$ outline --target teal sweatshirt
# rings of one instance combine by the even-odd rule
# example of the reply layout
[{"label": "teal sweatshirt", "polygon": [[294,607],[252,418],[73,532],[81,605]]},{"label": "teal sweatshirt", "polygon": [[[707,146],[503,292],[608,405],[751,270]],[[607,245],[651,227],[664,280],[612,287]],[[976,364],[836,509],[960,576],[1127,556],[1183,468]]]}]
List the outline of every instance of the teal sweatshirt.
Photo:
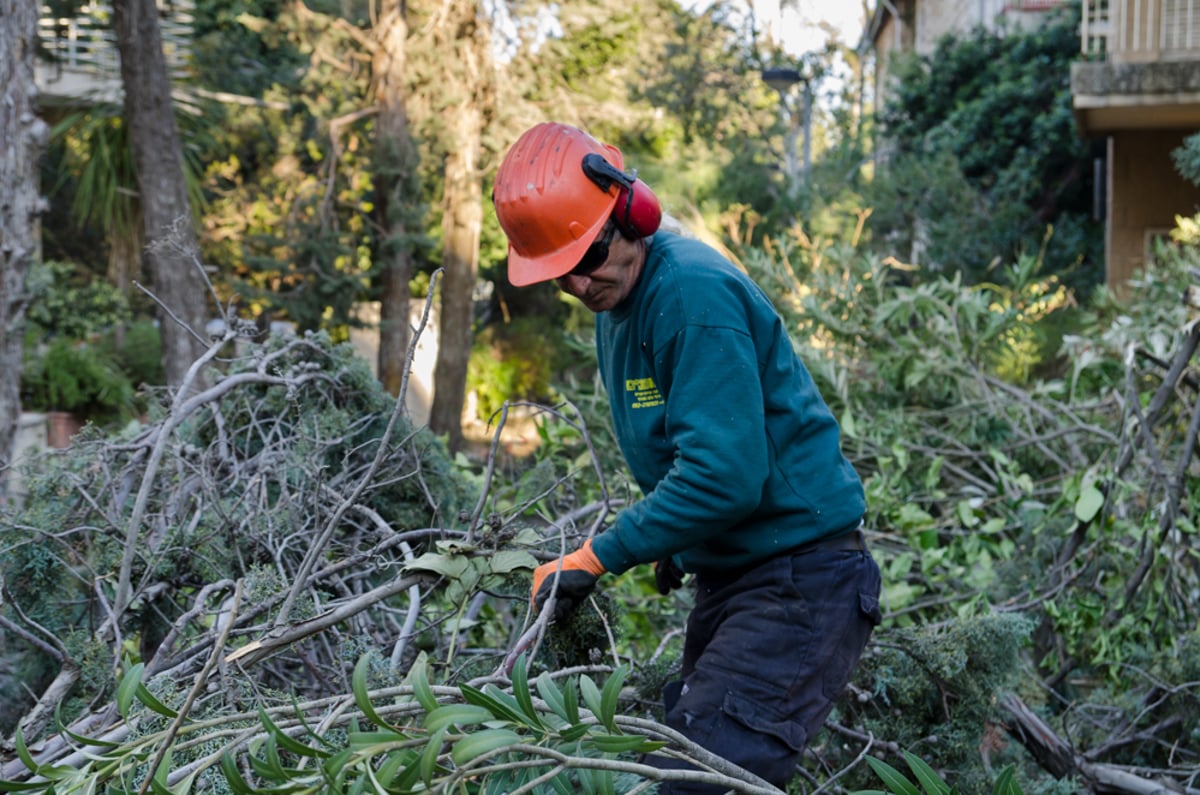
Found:
[{"label": "teal sweatshirt", "polygon": [[618,514],[612,526],[593,540],[593,551],[608,571],[618,574],[637,564],[673,557],[686,572],[718,573],[757,562],[813,540],[839,535],[855,528],[866,510],[862,482],[841,452],[837,423],[793,349],[782,321],[761,289],[710,246],[662,231],[648,240],[647,265],[630,295],[611,311],[596,314],[598,364],[609,397],[616,435],[627,463],[645,497]]}]

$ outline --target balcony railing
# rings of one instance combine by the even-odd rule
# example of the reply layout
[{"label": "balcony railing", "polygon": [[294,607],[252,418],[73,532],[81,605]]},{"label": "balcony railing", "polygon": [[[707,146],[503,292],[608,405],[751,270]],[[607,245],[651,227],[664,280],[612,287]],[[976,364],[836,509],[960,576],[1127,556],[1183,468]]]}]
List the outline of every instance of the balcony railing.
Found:
[{"label": "balcony railing", "polygon": [[1194,59],[1200,57],[1200,0],[1084,0],[1081,33],[1083,54],[1088,58],[1132,62],[1143,62]]},{"label": "balcony railing", "polygon": [[[105,0],[89,0],[78,7],[77,13],[70,17],[53,17],[48,6],[43,6],[39,24],[39,41],[49,60],[45,70],[46,80],[52,83],[62,78],[66,72],[87,74],[106,79],[117,79],[119,75],[119,58],[113,33],[111,4]],[[160,23],[167,66],[173,79],[181,78],[186,72],[193,26],[194,0],[159,0]]]}]

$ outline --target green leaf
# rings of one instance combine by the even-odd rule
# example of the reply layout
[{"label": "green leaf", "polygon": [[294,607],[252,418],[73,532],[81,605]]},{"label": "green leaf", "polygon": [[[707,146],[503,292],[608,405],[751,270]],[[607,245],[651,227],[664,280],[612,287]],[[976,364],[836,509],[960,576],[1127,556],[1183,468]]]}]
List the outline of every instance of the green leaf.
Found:
[{"label": "green leaf", "polygon": [[275,724],[265,710],[259,705],[258,712],[260,721],[280,747],[292,753],[309,758],[326,758],[329,753],[321,749],[313,748],[299,741],[287,734]]},{"label": "green leaf", "polygon": [[427,656],[426,652],[422,652],[411,668],[408,676],[409,682],[413,689],[416,700],[427,713],[432,711],[438,707],[438,701],[432,690],[428,679]]},{"label": "green leaf", "polygon": [[569,777],[565,771],[549,781],[557,795],[575,795],[575,791]]},{"label": "green leaf", "polygon": [[143,683],[139,681],[134,691],[137,698],[141,703],[154,712],[162,716],[173,719],[179,714],[176,711],[167,706],[160,701],[147,689]]},{"label": "green leaf", "polygon": [[621,689],[629,671],[628,665],[621,665],[612,673],[606,682],[601,697],[601,707],[600,720],[611,733],[620,734],[619,730],[615,723],[615,718]]},{"label": "green leaf", "polygon": [[[379,781],[383,788],[389,788],[397,779],[398,773],[410,763],[412,754],[407,752],[394,752],[389,755],[384,763],[380,765],[376,774]],[[392,791],[404,791],[401,787]]]},{"label": "green leaf", "polygon": [[357,752],[363,752],[369,749],[376,749],[410,741],[408,736],[392,730],[381,730],[377,731],[352,731],[348,734],[347,743],[350,750]]},{"label": "green leaf", "polygon": [[455,580],[462,578],[472,567],[469,559],[461,555],[445,555],[428,552],[405,565],[404,570],[409,571],[430,571]]},{"label": "green leaf", "polygon": [[517,744],[523,741],[522,736],[509,729],[488,729],[477,733],[466,736],[455,744],[451,752],[452,758],[456,765],[461,766],[482,755],[503,747]]},{"label": "green leaf", "polygon": [[589,735],[587,738],[588,742],[593,743],[601,752],[616,754],[625,752],[636,751],[643,753],[649,753],[664,747],[667,743],[660,741],[653,741],[643,736],[637,735]]},{"label": "green leaf", "polygon": [[571,680],[563,691],[565,716],[567,721],[573,724],[578,724],[580,721],[580,717],[577,690],[576,684]]},{"label": "green leaf", "polygon": [[602,700],[600,692],[593,680],[588,675],[582,675],[580,681],[580,690],[588,708],[597,718],[602,720]]},{"label": "green leaf", "polygon": [[527,677],[526,656],[523,652],[515,662],[512,674],[512,686],[514,698],[522,712],[527,716],[533,727],[540,729],[545,728],[542,720],[533,703]]},{"label": "green leaf", "polygon": [[1023,795],[1022,789],[1016,781],[1014,771],[1014,766],[1010,765],[1002,770],[995,783],[992,791],[992,795]]},{"label": "green leaf", "polygon": [[119,714],[124,718],[128,718],[129,710],[133,703],[144,667],[144,663],[138,663],[128,668],[117,689],[116,702]]},{"label": "green leaf", "polygon": [[234,758],[230,753],[224,753],[221,758],[220,765],[224,776],[230,787],[236,795],[255,795],[254,791],[248,784],[241,775]]},{"label": "green leaf", "polygon": [[920,784],[928,795],[946,795],[950,788],[931,767],[916,755],[906,751],[903,756]]},{"label": "green leaf", "polygon": [[22,731],[19,726],[14,736],[15,749],[21,762],[32,772],[37,771],[40,766],[29,751],[24,740]]},{"label": "green leaf", "polygon": [[493,554],[488,562],[491,573],[504,574],[522,570],[531,570],[537,566],[538,562],[534,556],[528,552],[517,550],[502,550]]},{"label": "green leaf", "polygon": [[47,782],[17,782],[0,779],[0,792],[28,792],[40,790],[46,790],[48,786]]},{"label": "green leaf", "polygon": [[591,727],[589,724],[577,723],[559,731],[559,735],[564,742],[572,742],[586,735]]},{"label": "green leaf", "polygon": [[1074,507],[1075,516],[1081,522],[1086,523],[1091,521],[1100,511],[1104,503],[1104,494],[1094,486],[1089,485],[1083,488]]},{"label": "green leaf", "polygon": [[419,766],[421,779],[427,788],[432,788],[432,780],[434,771],[437,765],[437,760],[448,730],[444,727],[434,732],[427,743],[420,756]]},{"label": "green leaf", "polygon": [[523,725],[529,724],[528,719],[522,714],[514,699],[493,686],[489,686],[487,693],[472,686],[464,684],[459,687],[466,702],[481,706],[491,711],[494,717]]},{"label": "green leaf", "polygon": [[565,720],[569,720],[566,712],[563,694],[548,672],[543,672],[536,681],[536,685],[542,700],[546,702],[553,712]]},{"label": "green leaf", "polygon": [[432,732],[439,731],[449,726],[455,726],[462,727],[479,724],[494,720],[496,717],[493,712],[484,706],[473,704],[456,704],[443,705],[434,710],[427,715],[424,721],[425,728]]},{"label": "green leaf", "polygon": [[352,689],[356,704],[366,717],[378,726],[382,726],[397,732],[400,731],[389,724],[378,714],[370,700],[367,684],[367,674],[369,666],[369,659],[365,654],[357,662],[352,677]]},{"label": "green leaf", "polygon": [[897,770],[887,763],[874,757],[868,756],[866,760],[868,764],[884,783],[893,795],[921,795],[920,791]]}]

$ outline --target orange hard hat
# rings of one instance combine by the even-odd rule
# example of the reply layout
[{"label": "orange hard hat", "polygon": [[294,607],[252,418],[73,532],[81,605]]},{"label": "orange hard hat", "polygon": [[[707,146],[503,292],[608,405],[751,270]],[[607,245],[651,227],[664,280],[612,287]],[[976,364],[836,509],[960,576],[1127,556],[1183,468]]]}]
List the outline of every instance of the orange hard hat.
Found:
[{"label": "orange hard hat", "polygon": [[582,166],[584,157],[592,153],[600,155],[619,171],[623,166],[623,156],[617,148],[600,142],[578,128],[558,123],[541,123],[526,131],[509,150],[497,173],[493,195],[493,200],[499,222],[508,239],[509,282],[518,287],[557,278],[566,274],[579,262],[590,245],[599,235],[615,206],[622,186],[614,183],[604,190],[586,174]]}]

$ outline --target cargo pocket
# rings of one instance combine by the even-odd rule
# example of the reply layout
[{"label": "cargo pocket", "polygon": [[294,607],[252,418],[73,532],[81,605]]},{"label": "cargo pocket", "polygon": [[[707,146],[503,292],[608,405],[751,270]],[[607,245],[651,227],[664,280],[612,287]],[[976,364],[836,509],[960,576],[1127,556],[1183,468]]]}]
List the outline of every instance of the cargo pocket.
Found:
[{"label": "cargo pocket", "polygon": [[878,595],[864,592],[859,592],[859,610],[867,620],[871,623],[872,627],[877,626],[882,622],[882,615]]},{"label": "cargo pocket", "polygon": [[769,707],[732,692],[727,692],[723,704],[723,712],[739,723],[757,733],[771,736],[794,751],[802,751],[806,742],[806,734],[801,724],[781,716]]},{"label": "cargo pocket", "polygon": [[734,693],[727,692],[722,705],[727,730],[721,733],[720,746],[713,749],[721,755],[778,787],[782,788],[793,776],[807,740],[806,731],[800,723],[782,717],[766,706]]}]

